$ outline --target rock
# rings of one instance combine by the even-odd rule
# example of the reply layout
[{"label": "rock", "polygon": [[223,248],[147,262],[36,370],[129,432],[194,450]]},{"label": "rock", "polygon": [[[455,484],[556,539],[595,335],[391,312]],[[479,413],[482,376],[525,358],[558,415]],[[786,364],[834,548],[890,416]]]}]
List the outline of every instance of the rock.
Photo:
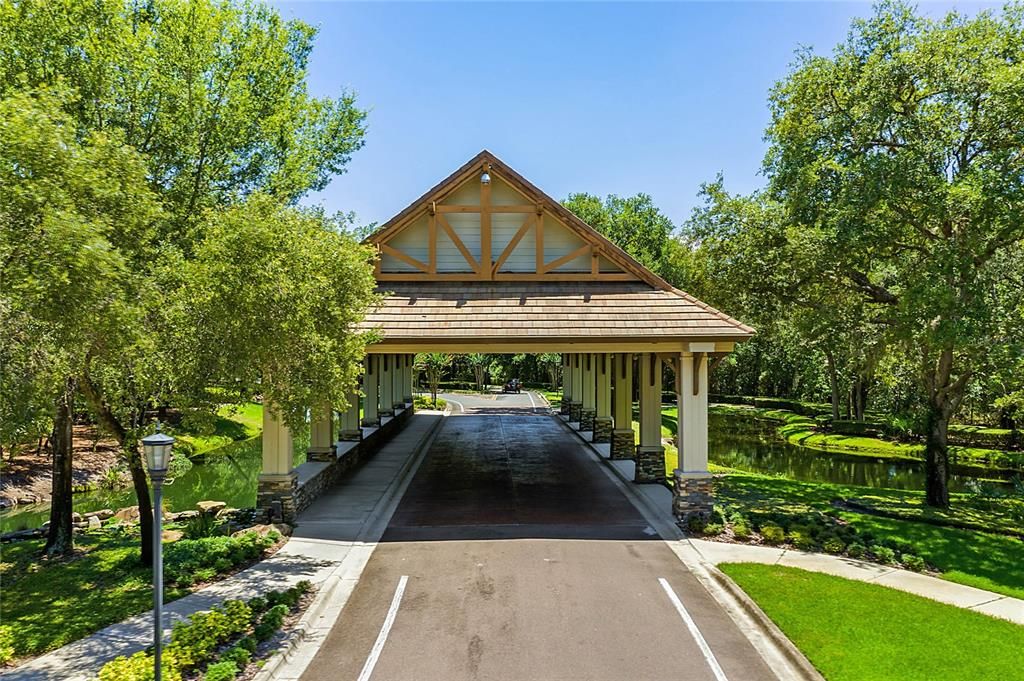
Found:
[{"label": "rock", "polygon": [[110,509],[102,509],[96,511],[85,514],[85,518],[96,517],[102,521],[106,520],[112,517],[116,514]]},{"label": "rock", "polygon": [[177,530],[164,530],[162,533],[162,539],[164,543],[177,541],[182,538],[184,532]]},{"label": "rock", "polygon": [[216,513],[223,509],[227,506],[226,502],[220,501],[208,501],[198,501],[196,505],[200,512],[205,513]]},{"label": "rock", "polygon": [[35,529],[27,529],[4,534],[0,539],[0,541],[5,543],[13,541],[18,541],[33,538],[40,535],[42,531]]},{"label": "rock", "polygon": [[276,531],[281,535],[286,537],[292,535],[292,529],[289,525],[281,523],[273,524],[260,524],[238,530],[231,536],[236,536],[250,532],[255,532],[263,536],[268,534],[272,531]]},{"label": "rock", "polygon": [[17,498],[17,504],[21,505],[32,504],[36,503],[39,500],[34,496],[25,496]]},{"label": "rock", "polygon": [[83,521],[83,515],[77,512],[73,512],[72,515],[72,522],[74,523],[78,523]]},{"label": "rock", "polygon": [[217,513],[217,518],[219,519],[230,518],[237,514],[238,509],[227,507],[220,509]]},{"label": "rock", "polygon": [[102,527],[102,523],[98,517],[94,516],[88,518],[88,529],[92,530],[96,529],[100,529]]},{"label": "rock", "polygon": [[200,512],[196,510],[186,510],[174,514],[172,519],[179,522],[182,522],[190,520],[199,516]]},{"label": "rock", "polygon": [[120,509],[114,513],[113,517],[125,522],[138,522],[139,518],[139,506],[132,506]]}]

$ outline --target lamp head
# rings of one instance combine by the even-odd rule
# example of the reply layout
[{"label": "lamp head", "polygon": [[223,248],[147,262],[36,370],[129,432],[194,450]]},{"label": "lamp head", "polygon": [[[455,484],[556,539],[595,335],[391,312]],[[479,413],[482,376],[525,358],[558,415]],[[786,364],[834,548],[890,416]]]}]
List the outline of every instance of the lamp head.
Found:
[{"label": "lamp head", "polygon": [[156,432],[142,439],[142,443],[148,469],[151,477],[162,477],[167,471],[175,438],[162,432],[161,425],[157,421]]}]

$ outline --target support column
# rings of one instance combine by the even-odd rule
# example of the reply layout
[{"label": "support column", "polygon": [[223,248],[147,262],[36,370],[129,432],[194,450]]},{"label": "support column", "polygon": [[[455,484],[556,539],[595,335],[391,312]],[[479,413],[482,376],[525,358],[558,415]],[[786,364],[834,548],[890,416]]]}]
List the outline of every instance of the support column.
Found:
[{"label": "support column", "polygon": [[572,364],[572,400],[570,401],[569,422],[580,422],[581,416],[583,384],[582,356],[578,353],[573,353],[570,360]]},{"label": "support column", "polygon": [[394,371],[395,355],[391,354],[381,354],[380,359],[379,390],[380,390],[379,401],[379,413],[381,417],[394,416]]},{"label": "support column", "polygon": [[665,479],[665,450],[661,443],[661,400],[662,374],[661,359],[654,353],[643,353],[639,358],[640,402],[640,443],[636,449],[635,482],[657,482]]},{"label": "support column", "polygon": [[562,354],[562,395],[559,412],[564,415],[569,415],[570,411],[570,404],[572,397],[572,363],[570,354]]},{"label": "support column", "polygon": [[679,449],[679,462],[674,474],[673,510],[677,519],[684,523],[693,515],[708,516],[713,508],[712,478],[708,470],[708,367],[707,354],[702,352],[682,353],[679,361],[680,375],[677,382],[678,426],[677,441]]},{"label": "support column", "polygon": [[341,419],[339,439],[343,441],[360,441],[362,438],[362,431],[360,427],[360,390],[354,389],[347,394],[348,406],[345,410],[341,412]]},{"label": "support column", "polygon": [[582,368],[582,379],[583,383],[581,396],[582,402],[580,413],[580,432],[592,432],[594,428],[594,422],[596,411],[596,385],[595,376],[597,355],[591,353],[587,353],[581,356]]},{"label": "support column", "polygon": [[334,410],[329,404],[316,406],[311,411],[310,445],[307,450],[307,461],[334,461],[336,451],[334,444]]},{"label": "support column", "polygon": [[274,405],[263,403],[262,465],[257,484],[257,507],[266,512],[273,518],[290,522],[294,521],[296,513],[294,497],[297,486],[297,476],[292,466],[293,455],[292,436]]},{"label": "support column", "polygon": [[595,355],[596,367],[595,375],[596,383],[596,410],[593,434],[593,442],[598,443],[610,442],[613,427],[611,378],[614,371],[613,360],[613,355],[606,353]]},{"label": "support column", "polygon": [[403,356],[405,359],[403,376],[403,398],[407,405],[412,405],[414,401],[413,392],[413,368],[414,356],[410,353]]},{"label": "support column", "polygon": [[364,398],[362,427],[376,427],[380,425],[379,410],[379,380],[381,365],[381,355],[371,354],[365,358],[366,367],[363,379],[363,390]]},{"label": "support column", "polygon": [[393,364],[392,379],[392,409],[396,414],[405,408],[404,386],[405,368],[405,354],[396,354],[391,356]]},{"label": "support column", "polygon": [[636,438],[632,427],[633,381],[633,358],[631,353],[616,353],[613,380],[614,391],[613,424],[611,453],[610,458],[615,459],[634,459]]}]

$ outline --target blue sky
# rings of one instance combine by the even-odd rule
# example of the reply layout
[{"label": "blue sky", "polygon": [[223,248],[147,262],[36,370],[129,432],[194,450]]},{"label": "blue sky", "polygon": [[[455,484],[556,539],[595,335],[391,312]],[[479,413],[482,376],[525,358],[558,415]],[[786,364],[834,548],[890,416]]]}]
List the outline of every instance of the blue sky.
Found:
[{"label": "blue sky", "polygon": [[[826,53],[846,35],[851,17],[870,14],[868,3],[511,3],[425,3],[277,2],[285,17],[297,17],[320,28],[310,67],[310,89],[316,95],[337,95],[342,87],[356,91],[360,106],[369,109],[367,145],[355,154],[347,172],[306,201],[334,211],[354,211],[360,223],[383,222],[482,149],[486,147],[557,200],[580,190],[598,195],[648,193],[675,223],[682,223],[695,205],[700,185],[722,172],[731,191],[749,191],[761,185],[759,171],[765,148],[762,136],[768,121],[767,92],[784,75],[800,45]],[[921,11],[939,15],[954,5],[948,3],[924,3]],[[983,5],[963,2],[957,8],[972,13]]]}]

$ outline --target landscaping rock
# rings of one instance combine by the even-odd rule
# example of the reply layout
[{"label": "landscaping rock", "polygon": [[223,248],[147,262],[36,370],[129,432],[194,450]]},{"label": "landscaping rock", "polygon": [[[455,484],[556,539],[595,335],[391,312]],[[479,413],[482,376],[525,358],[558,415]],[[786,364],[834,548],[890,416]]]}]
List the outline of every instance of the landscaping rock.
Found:
[{"label": "landscaping rock", "polygon": [[116,514],[110,509],[102,509],[97,511],[91,512],[84,515],[85,518],[97,517],[99,520],[104,521],[112,517]]},{"label": "landscaping rock", "polygon": [[123,508],[114,513],[114,517],[124,522],[138,522],[139,518],[139,506],[132,506],[130,507]]},{"label": "landscaping rock", "polygon": [[217,519],[229,519],[233,517],[238,513],[238,509],[227,507],[217,510]]},{"label": "landscaping rock", "polygon": [[74,523],[83,522],[83,515],[77,512],[73,512],[72,515],[72,522]]},{"label": "landscaping rock", "polygon": [[88,517],[88,529],[92,530],[96,529],[100,529],[102,527],[102,523],[99,518],[95,516]]},{"label": "landscaping rock", "polygon": [[196,510],[187,510],[174,514],[172,519],[179,522],[184,522],[195,518],[199,516],[200,512]]},{"label": "landscaping rock", "polygon": [[34,496],[25,496],[17,498],[17,504],[22,505],[37,503],[38,499]]},{"label": "landscaping rock", "polygon": [[0,539],[4,543],[34,538],[38,536],[42,536],[43,532],[38,529],[27,529],[4,534]]},{"label": "landscaping rock", "polygon": [[216,513],[223,509],[227,506],[226,502],[220,501],[208,501],[198,501],[196,505],[200,512],[205,513]]},{"label": "landscaping rock", "polygon": [[175,530],[171,530],[164,530],[162,533],[162,540],[164,543],[177,541],[183,537],[183,531]]}]

